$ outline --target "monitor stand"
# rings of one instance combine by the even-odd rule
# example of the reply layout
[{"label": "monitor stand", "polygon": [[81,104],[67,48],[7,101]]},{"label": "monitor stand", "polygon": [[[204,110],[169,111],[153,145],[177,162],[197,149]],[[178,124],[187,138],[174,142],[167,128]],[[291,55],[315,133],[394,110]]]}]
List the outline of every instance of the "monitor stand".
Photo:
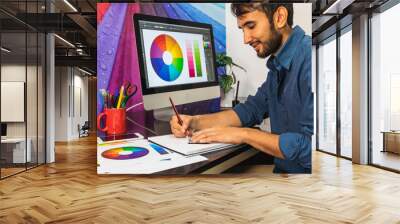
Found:
[{"label": "monitor stand", "polygon": [[173,115],[175,115],[175,114],[172,108],[170,107],[168,108],[157,109],[153,111],[154,119],[158,121],[167,122],[169,123]]},{"label": "monitor stand", "polygon": [[169,108],[165,108],[153,110],[154,121],[153,125],[154,131],[159,135],[171,134],[170,121],[172,116],[175,115],[175,114],[172,108],[171,107]]}]

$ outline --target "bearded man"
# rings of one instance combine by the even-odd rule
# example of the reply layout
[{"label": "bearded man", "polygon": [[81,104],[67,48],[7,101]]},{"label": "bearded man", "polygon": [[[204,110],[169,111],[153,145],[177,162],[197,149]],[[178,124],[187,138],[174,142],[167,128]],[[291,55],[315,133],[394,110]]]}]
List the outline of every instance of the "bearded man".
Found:
[{"label": "bearded man", "polygon": [[[311,87],[311,38],[298,26],[293,27],[293,5],[285,3],[270,4],[266,1],[253,3],[236,3],[231,6],[232,13],[236,16],[238,26],[243,32],[244,43],[250,45],[260,58],[268,58],[266,65],[269,70],[266,80],[258,89],[254,96],[249,96],[246,102],[236,105],[233,109],[212,114],[199,115],[195,116],[181,115],[182,125],[178,123],[177,117],[173,116],[170,122],[172,133],[177,137],[184,137],[192,134],[192,142],[203,143],[211,143],[216,142],[238,144],[247,144],[274,157],[274,173],[311,173],[311,146],[313,131],[313,95]],[[271,128],[271,133],[262,130],[250,128],[269,117]]]}]

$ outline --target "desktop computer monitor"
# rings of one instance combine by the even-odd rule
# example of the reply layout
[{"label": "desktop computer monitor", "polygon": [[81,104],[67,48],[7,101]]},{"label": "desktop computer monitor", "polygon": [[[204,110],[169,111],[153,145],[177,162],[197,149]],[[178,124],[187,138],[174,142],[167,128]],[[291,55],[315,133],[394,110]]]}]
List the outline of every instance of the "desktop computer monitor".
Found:
[{"label": "desktop computer monitor", "polygon": [[153,16],[138,14],[134,14],[134,20],[138,57],[142,87],[144,108],[147,110],[152,110],[169,107],[171,106],[168,98],[171,97],[174,101],[176,105],[216,98],[220,96],[220,91],[218,83],[216,68],[214,42],[212,28],[210,24],[200,23]]}]

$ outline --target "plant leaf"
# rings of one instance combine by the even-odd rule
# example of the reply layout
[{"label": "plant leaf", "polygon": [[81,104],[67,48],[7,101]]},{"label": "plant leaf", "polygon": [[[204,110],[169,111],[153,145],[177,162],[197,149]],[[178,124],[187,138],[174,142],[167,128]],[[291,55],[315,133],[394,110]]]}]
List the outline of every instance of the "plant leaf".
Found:
[{"label": "plant leaf", "polygon": [[220,77],[220,85],[224,92],[225,93],[229,92],[230,89],[232,89],[233,80],[232,76],[228,75],[224,75]]},{"label": "plant leaf", "polygon": [[225,56],[225,61],[227,65],[232,65],[233,63],[233,61],[231,57],[227,56]]},{"label": "plant leaf", "polygon": [[233,65],[241,69],[246,72],[247,72],[247,70],[241,66],[237,64],[232,62],[232,66]]}]

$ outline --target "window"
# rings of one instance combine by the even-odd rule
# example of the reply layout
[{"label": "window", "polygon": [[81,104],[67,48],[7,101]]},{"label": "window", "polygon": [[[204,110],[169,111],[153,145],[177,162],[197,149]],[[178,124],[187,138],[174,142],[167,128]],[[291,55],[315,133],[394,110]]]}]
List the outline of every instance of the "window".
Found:
[{"label": "window", "polygon": [[400,3],[379,14],[374,14],[371,20],[371,88],[370,108],[371,130],[372,152],[371,156],[373,164],[397,170],[400,170],[400,131],[400,102],[399,98],[400,94],[400,63],[398,54],[400,51],[400,43],[398,42],[400,35],[397,29],[400,18]]},{"label": "window", "polygon": [[352,34],[351,25],[342,31],[340,38],[340,155],[345,157],[352,158]]},{"label": "window", "polygon": [[332,36],[323,44],[319,45],[318,52],[318,103],[318,149],[324,151],[337,154],[336,153],[336,90],[336,36]]}]

